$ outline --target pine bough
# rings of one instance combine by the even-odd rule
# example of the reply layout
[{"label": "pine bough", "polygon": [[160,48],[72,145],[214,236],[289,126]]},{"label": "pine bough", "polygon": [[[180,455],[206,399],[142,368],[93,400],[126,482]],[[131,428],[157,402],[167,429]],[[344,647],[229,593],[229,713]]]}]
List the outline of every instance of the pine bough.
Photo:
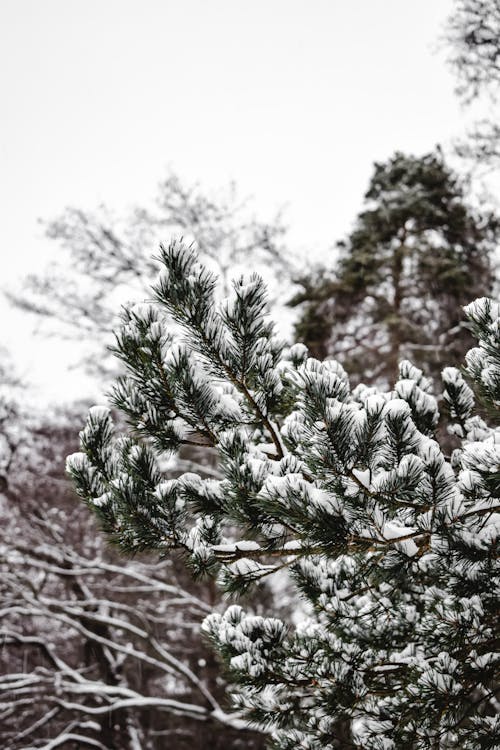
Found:
[{"label": "pine bough", "polygon": [[[154,302],[126,309],[114,349],[127,370],[112,391],[112,404],[127,416],[129,433],[116,436],[108,407],[93,407],[81,436],[82,452],[69,456],[68,467],[81,496],[99,517],[104,529],[125,552],[182,550],[196,574],[214,574],[230,592],[239,591],[286,567],[308,607],[299,625],[245,613],[238,604],[208,616],[203,626],[235,680],[233,703],[254,723],[270,732],[272,746],[281,750],[348,748],[495,748],[500,742],[497,636],[498,574],[495,551],[499,524],[500,438],[497,415],[500,402],[500,306],[483,297],[465,309],[480,346],[469,352],[463,373],[451,367],[443,370],[444,394],[441,401],[432,396],[430,382],[409,361],[401,362],[400,376],[391,393],[360,386],[351,391],[347,375],[337,362],[311,360],[300,343],[287,349],[276,338],[267,317],[265,286],[258,276],[237,280],[230,299],[217,301],[217,279],[198,263],[195,251],[175,241],[161,251],[162,272],[154,289]],[[206,478],[190,473],[167,479],[167,458],[185,445],[203,446],[217,454],[222,478]],[[454,440],[457,447],[447,456],[440,446]],[[448,417],[439,417],[438,402]]]}]

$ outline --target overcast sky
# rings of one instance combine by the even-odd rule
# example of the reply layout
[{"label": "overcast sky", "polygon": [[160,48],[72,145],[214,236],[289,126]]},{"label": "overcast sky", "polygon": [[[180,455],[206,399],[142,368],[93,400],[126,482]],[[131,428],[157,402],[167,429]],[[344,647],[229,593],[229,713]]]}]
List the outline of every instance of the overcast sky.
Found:
[{"label": "overcast sky", "polygon": [[[9,283],[46,262],[48,247],[36,219],[56,216],[66,204],[89,209],[103,202],[119,210],[149,200],[169,165],[187,181],[198,180],[210,190],[235,179],[243,194],[253,194],[264,216],[285,203],[293,242],[306,251],[322,252],[347,231],[359,207],[375,160],[384,160],[397,149],[420,154],[463,133],[465,117],[453,92],[454,82],[445,64],[445,54],[436,52],[436,43],[452,4],[449,0],[82,0],[0,0],[0,79],[2,112],[0,130],[0,234],[3,283]],[[13,351],[22,371],[44,387],[44,394],[74,393],[76,378],[62,373],[64,357],[55,343],[20,345],[27,337],[28,326],[2,306],[2,339]]]}]

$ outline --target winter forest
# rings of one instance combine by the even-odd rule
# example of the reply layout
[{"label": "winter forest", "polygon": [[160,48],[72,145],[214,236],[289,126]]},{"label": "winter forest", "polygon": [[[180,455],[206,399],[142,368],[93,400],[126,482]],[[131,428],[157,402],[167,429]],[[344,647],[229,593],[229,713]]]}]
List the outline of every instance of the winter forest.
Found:
[{"label": "winter forest", "polygon": [[[393,148],[383,159],[373,154],[350,226],[316,254],[296,245],[284,195],[275,196],[281,207],[268,216],[238,181],[214,186],[184,177],[181,162],[160,172],[170,154],[158,154],[159,182],[153,204],[138,193],[132,210],[120,214],[97,195],[93,207],[62,203],[58,213],[39,217],[51,260],[25,266],[14,282],[2,285],[5,307],[0,364],[0,750],[265,750],[489,750],[500,749],[500,695],[498,531],[500,527],[500,105],[500,0],[451,0],[433,41],[452,77],[452,95],[465,114],[479,112],[463,130],[421,152]],[[34,388],[8,333],[9,310],[49,346],[56,343],[70,352],[71,370],[54,375],[59,401]],[[80,378],[79,396],[65,397],[65,377]]]}]

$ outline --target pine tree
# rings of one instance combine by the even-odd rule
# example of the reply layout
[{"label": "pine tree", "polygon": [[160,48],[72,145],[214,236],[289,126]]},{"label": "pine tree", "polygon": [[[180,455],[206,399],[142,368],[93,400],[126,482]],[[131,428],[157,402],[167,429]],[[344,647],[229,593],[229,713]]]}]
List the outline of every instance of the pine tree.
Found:
[{"label": "pine tree", "polygon": [[[390,392],[360,385],[352,389],[343,367],[335,360],[316,361],[300,343],[286,349],[276,338],[267,316],[264,283],[257,277],[236,280],[231,298],[217,302],[215,277],[200,264],[193,250],[175,241],[161,251],[162,272],[154,289],[154,302],[126,310],[115,348],[127,371],[113,391],[112,402],[130,421],[127,434],[116,434],[108,407],[93,407],[81,436],[81,452],[68,458],[68,467],[81,497],[97,515],[105,531],[123,551],[154,550],[161,554],[183,553],[196,575],[213,575],[228,592],[242,592],[281,570],[289,571],[308,608],[299,624],[254,614],[235,604],[208,616],[203,626],[235,681],[233,703],[251,721],[270,732],[273,748],[327,750],[335,748],[381,749],[496,748],[500,742],[498,653],[498,569],[496,541],[500,519],[500,426],[500,306],[485,297],[467,306],[466,314],[479,344],[468,353],[464,373],[450,366],[443,371],[445,407],[457,446],[451,457],[444,454],[434,435],[440,412],[429,381],[409,360],[400,363],[398,378]],[[218,450],[222,480],[204,479],[190,473],[166,479],[165,458],[187,443]],[[168,330],[169,315],[183,331],[181,339]],[[491,415],[489,423],[477,414],[476,404]]]},{"label": "pine tree", "polygon": [[345,242],[338,243],[339,259],[333,271],[318,273],[301,280],[303,290],[294,297],[292,304],[305,303],[295,333],[319,359],[328,355],[337,357],[350,372],[367,382],[389,382],[396,376],[399,360],[408,357],[417,358],[428,374],[437,377],[444,364],[459,364],[472,341],[462,323],[462,306],[472,298],[491,293],[492,277],[490,258],[497,230],[497,221],[491,216],[480,216],[465,203],[463,185],[445,164],[441,154],[437,152],[418,158],[397,153],[386,163],[377,164],[365,197],[366,207],[358,216],[354,229]]}]

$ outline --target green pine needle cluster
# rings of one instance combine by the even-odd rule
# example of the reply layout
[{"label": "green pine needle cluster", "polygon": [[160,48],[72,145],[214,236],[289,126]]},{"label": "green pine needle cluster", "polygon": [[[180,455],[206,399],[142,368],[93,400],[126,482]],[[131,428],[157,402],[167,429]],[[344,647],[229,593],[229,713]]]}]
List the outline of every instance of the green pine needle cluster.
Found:
[{"label": "green pine needle cluster", "polygon": [[[482,297],[465,310],[479,345],[469,353],[464,371],[449,367],[443,371],[444,396],[437,400],[421,371],[408,361],[401,362],[399,379],[388,392],[361,385],[351,388],[347,374],[337,361],[311,359],[302,344],[287,348],[276,337],[267,315],[265,286],[258,276],[237,280],[229,299],[218,299],[216,278],[200,265],[193,249],[175,241],[160,254],[162,270],[150,303],[125,310],[115,349],[126,370],[112,393],[112,404],[128,420],[126,435],[117,434],[108,408],[93,407],[81,436],[82,451],[68,458],[68,469],[82,498],[100,519],[104,529],[124,551],[157,550],[161,555],[180,550],[196,573],[214,575],[229,592],[243,591],[270,575],[290,574],[307,607],[302,621],[295,624],[250,613],[235,605],[209,616],[203,626],[234,679],[233,702],[254,724],[269,731],[273,748],[355,749],[494,748],[500,745],[498,654],[498,569],[496,542],[499,527],[500,461],[500,306]],[[217,455],[220,478],[205,478],[191,473],[172,478],[169,459],[186,445]],[[457,446],[449,456],[438,441],[445,421]]]}]

